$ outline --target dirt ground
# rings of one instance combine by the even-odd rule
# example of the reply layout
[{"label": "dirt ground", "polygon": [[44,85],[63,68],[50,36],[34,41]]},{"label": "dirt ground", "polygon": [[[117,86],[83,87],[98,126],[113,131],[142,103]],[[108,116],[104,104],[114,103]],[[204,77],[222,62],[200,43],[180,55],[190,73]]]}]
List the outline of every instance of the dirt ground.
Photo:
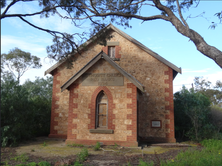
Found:
[{"label": "dirt ground", "polygon": [[[69,165],[74,164],[77,154],[81,151],[83,147],[78,147],[68,146],[63,139],[50,139],[46,137],[41,137],[33,141],[26,142],[21,144],[17,147],[7,147],[1,149],[1,161],[4,161],[4,165],[13,165],[24,164],[32,162],[40,163],[38,162],[42,161],[46,161],[50,163],[54,166],[65,165]],[[129,164],[137,166],[139,163],[140,158],[144,161],[153,161],[158,166],[161,160],[169,160],[174,159],[177,154],[181,151],[185,151],[189,148],[198,148],[195,146],[187,146],[189,145],[180,146],[183,144],[161,144],[157,146],[155,145],[143,145],[145,146],[142,150],[141,147],[129,148],[117,146],[101,146],[102,149],[98,151],[94,151],[92,146],[86,146],[87,150],[88,148],[89,155],[87,159],[83,164],[89,166],[99,166],[116,165],[120,166]]]}]

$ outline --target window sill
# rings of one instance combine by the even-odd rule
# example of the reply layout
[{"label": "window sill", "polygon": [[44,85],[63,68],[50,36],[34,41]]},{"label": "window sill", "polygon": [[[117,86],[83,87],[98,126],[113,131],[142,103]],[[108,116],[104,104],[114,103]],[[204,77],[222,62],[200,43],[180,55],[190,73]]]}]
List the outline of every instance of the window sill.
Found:
[{"label": "window sill", "polygon": [[108,134],[113,134],[114,132],[114,130],[108,129],[90,129],[90,131],[89,129],[90,133],[95,133]]},{"label": "window sill", "polygon": [[114,61],[120,61],[120,58],[110,58]]}]

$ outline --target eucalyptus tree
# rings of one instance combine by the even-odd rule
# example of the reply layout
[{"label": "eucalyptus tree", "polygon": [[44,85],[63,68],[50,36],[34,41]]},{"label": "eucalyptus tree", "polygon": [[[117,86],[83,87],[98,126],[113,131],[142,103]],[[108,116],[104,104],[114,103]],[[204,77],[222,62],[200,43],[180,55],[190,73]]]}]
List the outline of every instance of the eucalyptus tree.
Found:
[{"label": "eucalyptus tree", "polygon": [[[110,22],[114,22],[120,25],[129,26],[129,20],[133,18],[143,21],[162,20],[171,23],[179,33],[187,37],[191,41],[193,42],[199,52],[213,60],[222,68],[222,51],[213,46],[209,45],[199,33],[190,28],[186,20],[183,15],[183,12],[193,6],[198,6],[201,0],[167,0],[163,1],[159,0],[38,0],[40,10],[27,13],[9,13],[9,9],[17,3],[25,3],[36,2],[36,0],[13,0],[11,1],[1,0],[1,8],[3,8],[1,15],[1,19],[16,17],[20,19],[29,25],[42,31],[44,31],[52,35],[54,44],[47,47],[48,56],[58,60],[59,60],[64,58],[73,53],[78,51],[79,46],[85,39],[85,33],[79,34],[80,33],[71,34],[63,33],[61,32],[43,28],[27,20],[26,18],[38,15],[41,17],[50,17],[56,15],[63,19],[69,19],[77,27],[79,27],[87,20],[91,21],[93,29],[91,35],[96,34]],[[160,14],[154,14],[146,7],[157,8]],[[221,22],[222,19],[222,12],[219,12],[215,14]],[[146,10],[145,14],[141,12],[142,10]],[[212,27],[217,26],[214,23]],[[77,41],[78,37],[81,42]],[[100,33],[96,35],[102,35]]]},{"label": "eucalyptus tree", "polygon": [[17,81],[20,82],[20,79],[26,71],[32,68],[41,68],[40,58],[36,57],[38,56],[31,55],[31,53],[27,52],[25,52],[17,48],[16,48],[9,50],[8,54],[1,54],[1,57],[3,69],[8,69],[8,71],[7,70],[3,70],[3,72],[7,72],[11,72],[16,79],[17,77]]},{"label": "eucalyptus tree", "polygon": [[214,85],[209,81],[206,79],[202,77],[195,77],[194,82],[194,86],[195,84],[194,88],[195,92],[198,92],[203,94],[209,98],[211,102],[212,107],[213,106],[217,106],[221,107],[222,105],[222,82],[219,80],[216,81],[216,85],[212,86]]},{"label": "eucalyptus tree", "polygon": [[183,87],[181,91],[177,92],[174,94],[175,112],[175,118],[176,120],[177,116],[182,116],[185,118],[178,117],[182,119],[180,123],[177,119],[175,122],[176,122],[176,126],[178,125],[180,129],[188,131],[187,132],[187,134],[189,138],[199,141],[208,135],[212,131],[209,131],[209,125],[212,130],[213,126],[209,123],[210,107],[210,100],[206,96],[201,93],[197,92],[195,92],[193,88],[189,90],[184,87]]}]

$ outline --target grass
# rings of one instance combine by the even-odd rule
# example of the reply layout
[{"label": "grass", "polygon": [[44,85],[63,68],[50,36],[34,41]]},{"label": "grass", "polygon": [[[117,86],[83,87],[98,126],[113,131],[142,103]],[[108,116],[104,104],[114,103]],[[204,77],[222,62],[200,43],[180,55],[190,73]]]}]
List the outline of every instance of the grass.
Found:
[{"label": "grass", "polygon": [[80,144],[72,143],[74,144],[69,144],[66,146],[75,147],[84,147],[84,145]]},{"label": "grass", "polygon": [[187,166],[185,165],[194,166],[213,166],[213,165],[217,166],[222,165],[222,140],[215,140],[211,139],[209,140],[205,140],[200,143],[205,147],[205,148],[201,150],[194,150],[194,149],[179,153],[176,157],[175,159],[172,159],[166,162],[161,161],[161,166]]},{"label": "grass", "polygon": [[116,143],[114,143],[114,148],[118,148],[120,146]]},{"label": "grass", "polygon": [[77,156],[76,163],[75,161],[74,166],[82,166],[82,164],[81,163],[85,161],[87,159],[88,155],[88,149],[84,148],[82,150]]},{"label": "grass", "polygon": [[9,158],[12,160],[24,162],[26,162],[29,158],[26,154],[22,154],[19,156],[15,156],[17,157]]},{"label": "grass", "polygon": [[45,147],[48,145],[44,140],[44,142],[42,146]]},{"label": "grass", "polygon": [[[88,155],[88,150],[87,148],[83,148],[79,154],[77,156],[76,160],[74,164],[74,166],[80,166],[84,165],[82,163],[87,159]],[[31,162],[27,164],[24,164],[22,163],[15,166],[50,166],[52,165],[48,162],[46,161],[42,161],[38,163],[32,162]],[[29,159],[27,155],[26,154],[22,154],[22,155],[11,158],[9,159],[12,160],[18,161],[22,162],[25,162]],[[8,160],[3,162],[0,164],[4,164],[6,166],[11,166],[9,165],[8,164],[9,161]]]},{"label": "grass", "polygon": [[[171,159],[172,160],[164,161],[159,161],[160,165],[161,166],[217,166],[222,165],[222,140],[218,140],[210,139],[209,140],[205,140],[200,143],[205,147],[202,149],[190,149],[184,152],[179,153],[176,157]],[[79,154],[77,156],[76,161],[73,166],[80,166],[84,165],[82,163],[87,159],[88,155],[88,150],[87,148],[83,148]],[[16,166],[50,166],[50,163],[46,162],[47,161],[43,161],[38,163],[32,162],[28,164],[20,164]],[[12,160],[18,161],[22,162],[26,162],[29,158],[26,154],[22,154],[22,155],[11,158],[9,159]],[[140,166],[152,166],[154,165],[153,161],[147,162],[140,160],[139,165]],[[97,143],[94,147],[100,148],[100,145],[98,141]],[[8,166],[8,161],[5,161],[4,164]],[[131,166],[131,163],[127,163],[128,166]]]},{"label": "grass", "polygon": [[153,166],[154,165],[153,161],[149,162],[145,162],[141,160],[140,159],[139,164],[138,166]]}]

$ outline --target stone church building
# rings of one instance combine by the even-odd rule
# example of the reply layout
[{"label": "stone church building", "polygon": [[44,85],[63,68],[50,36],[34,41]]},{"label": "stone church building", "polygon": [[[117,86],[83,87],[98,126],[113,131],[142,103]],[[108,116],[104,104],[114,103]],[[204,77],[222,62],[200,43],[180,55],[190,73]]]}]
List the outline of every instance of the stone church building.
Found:
[{"label": "stone church building", "polygon": [[76,54],[72,69],[67,69],[65,62],[59,62],[48,69],[45,73],[53,75],[53,87],[51,117],[51,124],[49,137],[54,138],[66,138],[66,143],[91,144],[98,142],[105,144],[118,144],[124,146],[137,146],[141,142],[175,142],[174,125],[173,83],[173,80],[179,72],[180,74],[182,70],[165,59],[111,24],[104,29],[111,32],[113,37],[108,41],[106,46],[99,45],[95,40],[96,36],[88,40],[85,44],[86,49],[82,49],[81,54]]}]

